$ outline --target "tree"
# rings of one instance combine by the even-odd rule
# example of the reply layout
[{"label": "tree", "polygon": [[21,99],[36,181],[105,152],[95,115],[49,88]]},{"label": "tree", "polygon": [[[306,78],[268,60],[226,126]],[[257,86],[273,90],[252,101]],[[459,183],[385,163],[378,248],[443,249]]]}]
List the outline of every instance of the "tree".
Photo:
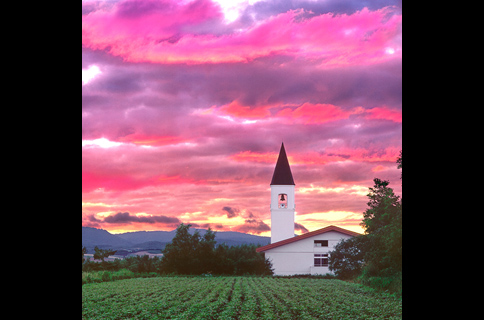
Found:
[{"label": "tree", "polygon": [[363,235],[343,240],[338,243],[330,253],[329,264],[329,270],[334,272],[337,278],[346,279],[353,278],[359,275],[363,266],[366,249],[365,248],[367,237]]},{"label": "tree", "polygon": [[198,267],[200,273],[210,273],[214,272],[215,264],[216,263],[215,258],[215,247],[216,243],[215,239],[216,233],[212,231],[210,226],[201,239],[199,245],[197,249]]},{"label": "tree", "polygon": [[[364,213],[364,218],[361,224],[365,229],[365,232],[368,236],[367,242],[368,248],[365,258],[366,263],[365,270],[370,276],[385,276],[401,272],[402,268],[402,205],[401,198],[393,193],[393,189],[388,187],[390,181],[381,180],[375,177],[373,188],[369,188],[371,192],[367,195],[370,200],[367,204],[369,207]],[[400,156],[397,160],[398,168],[402,169],[402,153],[400,150]]]},{"label": "tree", "polygon": [[163,250],[162,265],[164,271],[170,273],[191,274],[193,270],[194,261],[197,245],[199,241],[199,235],[197,231],[192,237],[189,232],[190,224],[186,225],[182,223],[176,228],[176,234],[171,243],[168,243]]},{"label": "tree", "polygon": [[83,246],[82,247],[82,262],[83,264],[85,260],[84,256],[87,252],[87,248]]},{"label": "tree", "polygon": [[361,224],[365,229],[365,233],[370,234],[392,223],[392,220],[401,212],[400,208],[399,197],[393,193],[393,189],[388,187],[390,181],[381,180],[375,177],[374,182],[375,184],[373,188],[369,188],[370,192],[367,196],[371,199],[367,204],[369,207],[363,214],[364,219]]},{"label": "tree", "polygon": [[[402,262],[402,205],[401,198],[393,193],[393,189],[389,187],[389,181],[374,178],[374,187],[369,188],[368,199],[368,208],[363,214],[362,226],[365,230],[365,235],[357,237],[338,243],[330,255],[329,262],[330,270],[334,271],[337,276],[346,277],[353,277],[357,275],[361,272],[367,277],[388,277],[401,278]],[[400,150],[400,155],[397,161],[399,170],[402,168],[402,153]]]},{"label": "tree", "polygon": [[111,255],[113,255],[118,251],[114,250],[109,250],[99,249],[97,246],[94,248],[95,252],[93,256],[94,259],[100,259],[103,263],[104,261],[104,259]]},{"label": "tree", "polygon": [[229,247],[223,243],[216,247],[215,237],[216,233],[209,228],[202,237],[197,230],[192,236],[189,232],[190,224],[186,225],[182,223],[177,227],[176,234],[171,243],[168,243],[163,251],[163,256],[161,262],[161,270],[166,273],[189,274],[202,274],[206,273],[219,274],[272,274],[272,265],[268,259],[265,259],[263,253],[256,253],[256,245],[246,245]]}]

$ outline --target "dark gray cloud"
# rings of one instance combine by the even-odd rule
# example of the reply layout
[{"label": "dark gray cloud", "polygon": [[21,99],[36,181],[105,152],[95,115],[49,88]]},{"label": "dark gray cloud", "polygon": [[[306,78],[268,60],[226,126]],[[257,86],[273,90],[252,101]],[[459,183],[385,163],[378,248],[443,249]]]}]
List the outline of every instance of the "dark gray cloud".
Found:
[{"label": "dark gray cloud", "polygon": [[302,233],[306,233],[310,231],[301,224],[297,223],[296,222],[294,226],[296,231],[297,230],[298,230],[302,232]]},{"label": "dark gray cloud", "polygon": [[119,213],[105,217],[103,220],[104,223],[146,223],[150,224],[159,223],[171,224],[175,223],[179,223],[181,222],[178,218],[174,217],[169,217],[161,215],[159,216],[134,216],[127,212],[117,212]]},{"label": "dark gray cloud", "polygon": [[244,224],[236,227],[233,229],[236,231],[244,233],[252,233],[259,234],[263,232],[270,231],[271,229],[270,227],[261,220],[255,219],[248,219],[246,220],[245,220]]},{"label": "dark gray cloud", "polygon": [[226,206],[225,206],[221,209],[226,212],[227,212],[227,218],[232,218],[237,216],[240,211],[238,208],[234,208]]}]

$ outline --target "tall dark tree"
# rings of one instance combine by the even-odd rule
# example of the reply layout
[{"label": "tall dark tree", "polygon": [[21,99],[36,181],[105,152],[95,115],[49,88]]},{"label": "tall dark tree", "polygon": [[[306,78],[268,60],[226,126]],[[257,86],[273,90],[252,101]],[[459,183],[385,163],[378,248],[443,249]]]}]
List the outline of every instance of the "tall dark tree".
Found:
[{"label": "tall dark tree", "polygon": [[195,273],[197,262],[197,250],[200,240],[200,236],[198,232],[195,232],[192,236],[189,232],[190,224],[186,225],[182,223],[176,228],[176,234],[171,243],[169,243],[164,247],[162,262],[163,270],[168,273],[191,274]]},{"label": "tall dark tree", "polygon": [[[364,213],[364,218],[361,224],[365,229],[365,232],[368,236],[368,250],[365,256],[366,264],[365,270],[370,275],[387,275],[394,274],[402,271],[402,203],[400,197],[394,194],[393,189],[388,186],[390,181],[381,180],[375,177],[373,188],[370,188],[368,208]],[[402,169],[402,152],[400,152],[400,156],[397,160],[398,168]]]},{"label": "tall dark tree", "polygon": [[111,255],[113,255],[117,252],[116,250],[100,249],[97,246],[94,248],[95,252],[93,256],[94,259],[98,259],[102,260],[103,263],[104,261],[104,259]]},{"label": "tall dark tree", "polygon": [[214,271],[216,262],[215,257],[215,248],[216,242],[215,240],[216,232],[212,232],[210,226],[201,239],[199,243],[199,247],[197,249],[198,264],[198,268],[200,273],[213,273]]},{"label": "tall dark tree", "polygon": [[369,188],[370,192],[367,196],[368,196],[370,200],[367,204],[369,208],[364,212],[363,216],[364,218],[361,224],[365,229],[366,234],[370,234],[392,223],[392,220],[396,218],[401,212],[399,196],[395,195],[392,188],[388,188],[389,181],[379,179],[375,177],[373,188]]},{"label": "tall dark tree", "polygon": [[87,252],[87,248],[83,246],[82,247],[82,262],[83,264],[85,260],[84,256]]},{"label": "tall dark tree", "polygon": [[[392,276],[401,277],[402,263],[402,205],[401,198],[394,194],[393,189],[389,187],[389,181],[374,178],[374,187],[369,188],[368,199],[368,208],[363,214],[363,219],[361,223],[365,230],[365,235],[360,236],[352,239],[340,242],[331,253],[329,261],[330,269],[335,271],[335,274],[345,277],[349,277],[357,275],[360,271],[369,277],[385,277]],[[397,161],[399,170],[402,168],[402,153],[400,150],[400,155]]]}]

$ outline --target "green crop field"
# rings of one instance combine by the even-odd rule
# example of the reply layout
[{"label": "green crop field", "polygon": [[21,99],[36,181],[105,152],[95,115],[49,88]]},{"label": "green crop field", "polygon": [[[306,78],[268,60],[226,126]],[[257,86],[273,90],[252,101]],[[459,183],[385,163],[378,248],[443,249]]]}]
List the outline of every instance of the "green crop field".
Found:
[{"label": "green crop field", "polygon": [[328,279],[256,277],[158,277],[156,278],[139,278],[100,283],[90,283],[82,286],[82,319],[89,319],[402,319],[402,305],[401,300],[359,285],[338,280]]}]

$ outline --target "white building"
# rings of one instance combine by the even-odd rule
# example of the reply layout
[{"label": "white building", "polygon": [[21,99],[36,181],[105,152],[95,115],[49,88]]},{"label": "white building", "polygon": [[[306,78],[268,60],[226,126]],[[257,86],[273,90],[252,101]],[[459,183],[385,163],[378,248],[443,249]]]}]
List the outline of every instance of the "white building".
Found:
[{"label": "white building", "polygon": [[294,234],[295,210],[295,185],[285,150],[284,144],[282,144],[271,182],[271,244],[257,248],[257,252],[264,252],[266,258],[270,259],[273,265],[275,275],[314,274],[323,274],[330,273],[328,266],[328,254],[341,239],[350,238],[361,234],[335,226],[329,226],[298,236]]}]

